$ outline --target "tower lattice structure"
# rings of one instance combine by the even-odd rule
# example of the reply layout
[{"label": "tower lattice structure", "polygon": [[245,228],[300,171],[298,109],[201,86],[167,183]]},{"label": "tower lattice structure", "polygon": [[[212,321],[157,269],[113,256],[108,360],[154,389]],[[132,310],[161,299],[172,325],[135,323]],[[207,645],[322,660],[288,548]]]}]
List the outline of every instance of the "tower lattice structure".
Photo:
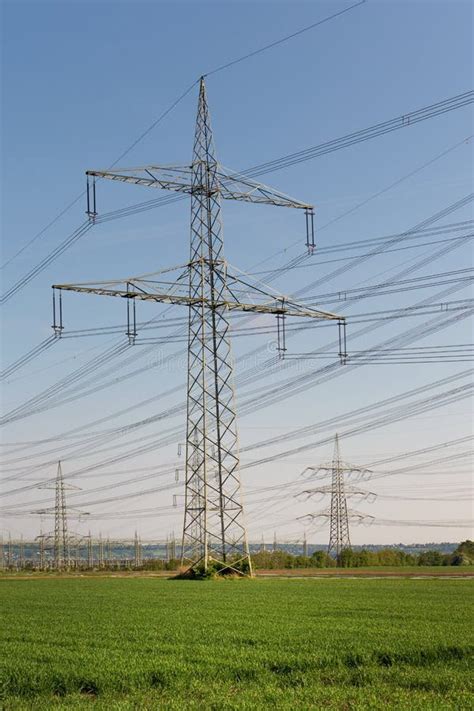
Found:
[{"label": "tower lattice structure", "polygon": [[[137,337],[135,304],[141,300],[188,306],[188,357],[185,498],[182,544],[182,563],[190,569],[216,567],[222,571],[252,572],[240,485],[238,441],[229,318],[233,311],[276,315],[279,352],[283,356],[285,349],[285,317],[290,316],[334,320],[344,327],[344,318],[332,313],[303,306],[280,294],[269,290],[230,266],[225,259],[221,213],[221,199],[256,203],[300,209],[305,213],[306,243],[311,250],[314,245],[313,206],[289,197],[248,177],[224,169],[217,160],[203,76],[200,81],[198,108],[191,165],[161,167],[157,165],[111,171],[88,170],[88,212],[92,221],[97,217],[95,181],[105,179],[188,194],[191,201],[191,220],[189,261],[180,267],[177,279],[170,285],[168,269],[165,281],[160,281],[161,272],[119,281],[114,280],[95,284],[62,284],[53,286],[53,300],[65,290],[126,298],[127,304],[127,335],[132,343]],[[60,336],[63,328],[61,307],[53,311],[55,333]],[[60,313],[60,324],[54,319]]]},{"label": "tower lattice structure", "polygon": [[61,461],[58,461],[56,478],[40,485],[39,488],[44,489],[55,489],[55,503],[54,508],[44,509],[33,512],[42,516],[46,514],[54,514],[54,532],[45,534],[41,533],[38,539],[40,542],[42,554],[42,564],[44,567],[45,561],[44,555],[45,551],[45,543],[52,543],[53,551],[53,565],[56,570],[66,569],[71,566],[71,545],[84,537],[79,534],[71,533],[68,529],[68,514],[73,513],[80,516],[85,515],[85,513],[67,506],[66,497],[66,490],[73,490],[77,491],[81,488],[65,482],[62,471]]},{"label": "tower lattice structure", "polygon": [[70,566],[70,549],[68,531],[66,500],[65,486],[62,471],[61,463],[59,460],[57,472],[55,495],[55,519],[54,542],[54,556],[55,566],[57,569]]},{"label": "tower lattice structure", "polygon": [[332,483],[307,490],[304,493],[310,496],[317,494],[331,496],[329,509],[308,515],[312,520],[320,517],[329,519],[329,541],[327,551],[329,555],[334,556],[339,563],[343,551],[351,548],[349,520],[360,522],[374,519],[370,515],[348,508],[347,499],[351,497],[359,497],[369,500],[375,498],[375,494],[346,484],[345,479],[346,475],[366,476],[370,474],[370,470],[344,462],[341,458],[340,451],[339,437],[337,433],[335,437],[333,458],[331,463],[310,467],[307,470],[317,473],[330,474]]}]

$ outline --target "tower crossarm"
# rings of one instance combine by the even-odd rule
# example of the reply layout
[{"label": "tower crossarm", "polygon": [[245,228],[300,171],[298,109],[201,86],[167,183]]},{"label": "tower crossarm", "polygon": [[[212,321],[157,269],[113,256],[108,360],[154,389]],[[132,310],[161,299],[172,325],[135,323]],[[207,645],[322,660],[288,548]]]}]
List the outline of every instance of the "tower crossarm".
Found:
[{"label": "tower crossarm", "polygon": [[[377,495],[373,492],[349,486],[344,486],[344,492],[347,497],[360,497],[367,499],[375,500]],[[300,493],[308,497],[308,498],[316,494],[324,495],[328,494],[332,494],[333,490],[333,486],[329,484],[324,486],[304,490]]]},{"label": "tower crossarm", "polygon": [[150,165],[140,167],[119,169],[115,171],[101,170],[90,170],[86,172],[87,177],[103,179],[161,189],[188,194],[218,194],[223,199],[272,205],[313,211],[313,206],[307,203],[295,199],[281,192],[262,183],[257,182],[243,175],[218,167],[215,171],[211,186],[208,182],[201,184],[193,180],[193,166],[166,166]]},{"label": "tower crossarm", "polygon": [[[339,464],[338,468],[341,472],[348,473],[352,473],[362,475],[368,475],[373,473],[373,471],[369,469],[361,467],[357,467],[341,461]],[[333,463],[326,464],[315,466],[311,466],[307,467],[305,471],[310,471],[314,473],[325,472],[329,473],[333,471],[334,467]]]},{"label": "tower crossarm", "polygon": [[310,204],[297,200],[264,184],[256,182],[245,176],[231,171],[216,171],[219,178],[221,197],[225,199],[256,203],[307,210],[312,211],[315,207]]},{"label": "tower crossarm", "polygon": [[[362,522],[371,523],[375,521],[376,517],[353,509],[347,509],[347,517],[355,523],[360,523]],[[298,517],[299,520],[314,520],[318,518],[322,518],[331,519],[331,509],[330,508],[320,511],[307,514],[303,516]]]},{"label": "tower crossarm", "polygon": [[70,291],[142,301],[150,301],[176,305],[196,306],[200,305],[211,308],[220,309],[224,308],[229,311],[237,311],[311,318],[328,320],[345,321],[344,317],[330,312],[304,307],[285,299],[281,301],[274,299],[269,303],[256,303],[235,301],[231,299],[215,300],[199,296],[198,297],[169,293],[146,292],[141,290],[121,289],[113,289],[97,286],[78,284],[57,284],[51,288],[61,291]]},{"label": "tower crossarm", "polygon": [[116,171],[98,170],[91,170],[86,172],[86,176],[96,178],[105,179],[132,184],[191,194],[193,190],[192,181],[192,171],[191,167],[185,166],[163,166],[150,165],[141,167],[120,169]]}]

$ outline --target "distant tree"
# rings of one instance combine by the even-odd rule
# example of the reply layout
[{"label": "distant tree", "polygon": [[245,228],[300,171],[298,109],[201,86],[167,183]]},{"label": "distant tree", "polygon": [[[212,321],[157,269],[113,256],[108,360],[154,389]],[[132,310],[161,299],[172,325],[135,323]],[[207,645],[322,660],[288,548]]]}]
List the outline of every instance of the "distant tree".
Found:
[{"label": "distant tree", "polygon": [[443,565],[445,560],[448,557],[438,551],[426,551],[419,554],[418,559],[418,566],[439,566]]},{"label": "distant tree", "polygon": [[458,554],[463,555],[469,559],[470,561],[474,563],[474,541],[468,540],[461,542],[454,552],[454,555]]},{"label": "distant tree", "polygon": [[319,568],[334,567],[336,564],[335,560],[329,556],[325,551],[314,551],[310,559],[310,566],[313,567]]},{"label": "distant tree", "polygon": [[473,564],[473,559],[463,553],[456,553],[451,556],[450,564],[454,566],[458,566],[471,565]]}]

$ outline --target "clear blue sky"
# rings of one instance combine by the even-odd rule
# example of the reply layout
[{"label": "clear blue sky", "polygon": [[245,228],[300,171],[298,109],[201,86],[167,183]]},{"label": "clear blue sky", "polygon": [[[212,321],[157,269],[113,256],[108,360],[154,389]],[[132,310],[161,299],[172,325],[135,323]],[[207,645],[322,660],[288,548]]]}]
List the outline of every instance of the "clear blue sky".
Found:
[{"label": "clear blue sky", "polygon": [[[294,0],[290,2],[3,2],[2,145],[3,263],[83,189],[85,169],[106,167],[201,74],[345,7],[349,3]],[[208,93],[219,158],[223,164],[237,170],[315,145],[468,90],[472,85],[472,4],[466,1],[373,0],[333,21],[208,79]],[[3,365],[7,365],[50,334],[51,283],[95,280],[143,273],[187,260],[189,209],[181,203],[95,228],[3,307]],[[266,183],[317,206],[317,226],[321,226],[464,139],[472,133],[472,111],[468,107],[371,141],[265,176]],[[294,428],[325,420],[465,369],[469,364],[365,366],[239,420],[242,447]],[[319,234],[319,247],[404,231],[472,191],[472,146],[466,144]],[[184,368],[155,368],[106,390],[22,420],[4,429],[4,442],[24,442],[55,435],[186,382]],[[278,252],[263,268],[273,268],[304,251],[302,216],[274,208],[224,204],[226,251],[228,261],[246,270]],[[381,494],[433,498],[425,502],[380,499],[373,505],[355,502],[354,507],[389,520],[449,520],[469,518],[470,502],[439,502],[463,490],[470,477],[466,458],[416,475],[391,476],[367,486]],[[472,423],[467,400],[341,442],[346,460],[366,463],[468,434]],[[7,411],[51,385],[121,337],[62,341],[9,379],[2,396]],[[197,98],[195,90],[125,158],[124,165],[189,163]],[[259,509],[249,504],[250,538],[298,537],[303,529],[295,516],[324,507],[324,503],[292,501],[292,489]],[[315,294],[373,284],[435,251],[428,247],[383,255],[309,292]],[[272,464],[242,470],[244,489],[256,500],[265,496],[254,489],[295,480],[307,465],[330,458],[333,449],[329,444]],[[85,218],[82,202],[2,272],[2,292],[32,267]],[[176,443],[75,481],[84,488],[74,505],[109,496],[110,492],[87,496],[87,490],[125,478],[129,469],[175,463]],[[124,322],[123,304],[72,295],[65,302],[66,327],[76,329]],[[465,528],[392,527],[354,528],[353,542],[454,540],[467,536]],[[161,536],[182,524],[179,510],[162,517],[91,521],[91,529],[113,536],[130,535],[137,526],[145,538]],[[105,211],[157,196],[155,192],[119,185],[99,185],[99,210]],[[274,284],[288,294],[322,277],[339,264],[319,264],[317,254],[301,269],[286,274]],[[367,299],[352,307],[354,313],[408,306],[437,292],[433,289]],[[90,430],[96,432],[152,415],[183,400],[182,391]],[[412,277],[467,267],[473,253],[467,245],[413,273]],[[170,505],[172,490],[94,507],[100,512]],[[294,362],[273,372],[262,371],[260,386],[276,386],[288,377],[322,367],[325,361]],[[367,347],[425,321],[428,317],[389,324],[351,345],[355,349]],[[472,341],[468,320],[420,341],[421,346]],[[39,465],[24,481],[32,483],[54,475],[54,467],[40,465],[53,457],[36,455],[52,444],[20,453],[33,458],[6,468]],[[40,522],[29,517],[3,520],[3,533],[34,535]],[[322,329],[294,339],[294,352],[310,351],[332,340]],[[88,459],[74,459],[66,448],[63,454],[65,473],[111,455],[93,451]],[[235,341],[236,359],[266,343],[268,335]],[[157,434],[185,422],[180,413],[132,436]],[[35,491],[1,500],[3,505],[23,502],[34,509],[45,493]],[[172,481],[175,475],[124,486],[116,493],[129,493]],[[141,354],[136,346],[137,366],[152,363],[157,351]],[[470,219],[465,208],[447,218],[444,223]],[[251,395],[255,385],[237,390],[239,405]],[[307,532],[311,541],[325,542],[327,532]],[[256,361],[253,355],[237,366],[237,375]],[[243,464],[261,456],[260,450],[242,454]],[[172,343],[161,348],[165,356],[183,347]],[[465,289],[445,298],[460,299],[469,296]],[[128,353],[110,364],[113,372],[118,368]],[[274,446],[261,452],[275,453],[287,447]],[[131,449],[132,435],[119,443]],[[141,313],[144,319],[155,314],[149,308]],[[464,445],[446,451],[456,453],[468,448]],[[295,443],[309,443],[313,434]]]}]

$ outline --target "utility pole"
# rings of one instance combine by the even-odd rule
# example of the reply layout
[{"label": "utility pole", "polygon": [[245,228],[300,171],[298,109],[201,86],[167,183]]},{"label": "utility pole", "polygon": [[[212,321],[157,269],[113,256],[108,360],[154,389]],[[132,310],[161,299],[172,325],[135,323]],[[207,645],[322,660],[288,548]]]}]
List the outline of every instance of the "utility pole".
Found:
[{"label": "utility pole", "polygon": [[[97,217],[95,179],[106,179],[189,194],[191,201],[190,261],[182,267],[175,283],[159,281],[159,273],[99,284],[61,284],[53,286],[53,306],[64,290],[125,298],[127,305],[127,336],[132,344],[137,336],[135,306],[137,301],[150,301],[188,306],[188,366],[185,483],[185,505],[182,541],[182,564],[194,569],[207,571],[213,563],[221,573],[251,574],[251,564],[241,494],[237,429],[233,379],[233,362],[231,350],[229,314],[234,311],[276,315],[278,354],[283,359],[286,350],[285,319],[290,316],[332,320],[339,324],[340,358],[345,363],[345,317],[301,305],[231,268],[225,259],[221,215],[221,200],[226,199],[299,209],[305,213],[306,241],[309,251],[314,248],[314,206],[294,199],[244,176],[223,169],[216,157],[204,79],[200,83],[192,162],[190,166],[161,167],[157,165],[111,171],[88,170],[88,215],[93,222]],[[58,309],[53,309],[53,330],[59,337],[63,330],[61,301]]]},{"label": "utility pole", "polygon": [[0,536],[0,570],[4,572],[5,567],[4,550],[4,545],[3,536],[4,535]]},{"label": "utility pole", "polygon": [[370,470],[345,463],[341,460],[338,434],[335,435],[334,453],[332,463],[307,468],[317,474],[318,472],[331,473],[331,484],[318,487],[302,492],[310,496],[314,494],[326,494],[331,495],[330,508],[310,515],[309,518],[314,519],[318,517],[323,517],[329,519],[329,535],[328,554],[334,556],[339,564],[341,560],[341,555],[343,551],[351,548],[349,525],[350,519],[360,522],[367,519],[373,519],[373,517],[348,508],[347,503],[347,497],[359,497],[369,500],[375,498],[375,494],[351,486],[347,487],[344,480],[344,474],[356,474],[360,476],[371,474]]},{"label": "utility pole", "polygon": [[277,549],[277,541],[276,532],[275,530],[274,534],[272,550],[273,550],[273,553],[276,553]]}]

